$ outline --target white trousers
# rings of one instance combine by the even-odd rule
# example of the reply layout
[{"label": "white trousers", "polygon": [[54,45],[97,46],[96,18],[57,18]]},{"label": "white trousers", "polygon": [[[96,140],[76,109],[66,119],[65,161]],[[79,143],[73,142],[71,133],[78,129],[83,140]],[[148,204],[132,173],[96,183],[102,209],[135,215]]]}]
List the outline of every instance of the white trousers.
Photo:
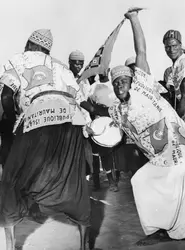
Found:
[{"label": "white trousers", "polygon": [[150,235],[160,229],[165,229],[168,233],[171,238],[176,239],[180,239],[185,238],[185,173],[185,165],[183,164],[175,166],[167,167],[157,167],[150,163],[148,163],[138,170],[131,180],[135,200],[137,209],[142,227],[146,235]]}]

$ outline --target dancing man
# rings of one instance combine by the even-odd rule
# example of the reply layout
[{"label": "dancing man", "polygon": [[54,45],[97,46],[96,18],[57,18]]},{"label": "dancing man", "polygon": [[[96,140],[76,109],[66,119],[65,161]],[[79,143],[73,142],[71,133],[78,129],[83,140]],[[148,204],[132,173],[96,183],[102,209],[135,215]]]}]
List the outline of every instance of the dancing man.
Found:
[{"label": "dancing man", "polygon": [[[12,147],[5,164],[1,183],[0,196],[0,225],[5,227],[7,239],[13,239],[13,226],[26,216],[33,216],[35,220],[40,219],[42,215],[47,216],[54,216],[57,214],[65,213],[70,219],[78,224],[81,234],[81,249],[85,249],[85,237],[86,229],[89,225],[90,213],[90,204],[87,184],[85,175],[86,167],[86,162],[84,140],[82,129],[86,122],[81,111],[80,105],[90,107],[86,103],[72,73],[66,66],[56,59],[50,56],[50,52],[53,41],[52,35],[50,31],[44,29],[35,31],[32,33],[27,42],[24,53],[16,55],[3,66],[5,70],[0,80],[5,85],[2,95],[2,102],[6,117],[10,125],[10,131],[14,126],[15,137]],[[14,249],[12,243],[8,242],[8,249]]]},{"label": "dancing man", "polygon": [[149,161],[135,173],[131,180],[135,200],[137,209],[142,227],[147,237],[138,242],[139,245],[154,244],[160,241],[164,241],[172,239],[181,239],[185,238],[185,202],[184,198],[185,192],[184,186],[185,166],[185,124],[168,102],[159,94],[159,86],[151,74],[147,60],[145,38],[138,17],[137,11],[131,10],[124,15],[130,21],[133,32],[136,57],[136,66],[134,72],[129,68],[125,66],[118,66],[112,69],[111,73],[114,90],[120,102],[109,109],[109,113],[115,124],[125,131],[126,134],[134,140],[147,157]]}]

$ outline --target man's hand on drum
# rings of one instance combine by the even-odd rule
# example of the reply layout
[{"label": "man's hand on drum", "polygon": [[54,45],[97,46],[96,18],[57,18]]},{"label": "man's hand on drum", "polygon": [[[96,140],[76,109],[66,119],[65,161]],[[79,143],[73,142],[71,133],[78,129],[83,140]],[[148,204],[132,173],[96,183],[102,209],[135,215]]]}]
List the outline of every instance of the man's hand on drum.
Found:
[{"label": "man's hand on drum", "polygon": [[109,116],[108,107],[104,107],[103,105],[94,104],[94,115],[103,116]]},{"label": "man's hand on drum", "polygon": [[86,133],[87,131],[88,135],[93,136],[95,135],[95,133],[92,129],[92,128],[87,125],[86,124],[85,130],[86,128]]},{"label": "man's hand on drum", "polygon": [[119,128],[119,124],[115,123],[115,121],[111,121],[109,125],[109,127],[114,127]]}]

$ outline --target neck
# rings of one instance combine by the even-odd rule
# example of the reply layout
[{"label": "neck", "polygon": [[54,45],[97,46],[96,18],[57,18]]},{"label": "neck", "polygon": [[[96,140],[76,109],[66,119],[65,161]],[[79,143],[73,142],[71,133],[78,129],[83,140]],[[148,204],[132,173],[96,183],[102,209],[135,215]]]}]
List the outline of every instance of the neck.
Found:
[{"label": "neck", "polygon": [[73,73],[73,74],[75,78],[79,76],[77,73]]},{"label": "neck", "polygon": [[182,51],[176,59],[172,59],[173,65],[183,53]]},{"label": "neck", "polygon": [[74,73],[71,69],[72,68],[69,68],[73,74],[75,78],[79,76],[78,73]]}]

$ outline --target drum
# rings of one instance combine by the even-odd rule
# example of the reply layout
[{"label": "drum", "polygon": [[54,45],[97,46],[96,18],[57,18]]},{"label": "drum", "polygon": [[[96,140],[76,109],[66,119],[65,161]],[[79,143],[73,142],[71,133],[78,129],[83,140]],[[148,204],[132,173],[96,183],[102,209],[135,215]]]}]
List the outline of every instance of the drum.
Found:
[{"label": "drum", "polygon": [[119,128],[114,125],[112,125],[112,119],[109,117],[99,117],[92,121],[90,128],[94,131],[95,135],[93,137],[92,135],[92,140],[97,144],[103,147],[108,147],[110,148],[116,146],[122,139],[123,135],[123,131]]}]

